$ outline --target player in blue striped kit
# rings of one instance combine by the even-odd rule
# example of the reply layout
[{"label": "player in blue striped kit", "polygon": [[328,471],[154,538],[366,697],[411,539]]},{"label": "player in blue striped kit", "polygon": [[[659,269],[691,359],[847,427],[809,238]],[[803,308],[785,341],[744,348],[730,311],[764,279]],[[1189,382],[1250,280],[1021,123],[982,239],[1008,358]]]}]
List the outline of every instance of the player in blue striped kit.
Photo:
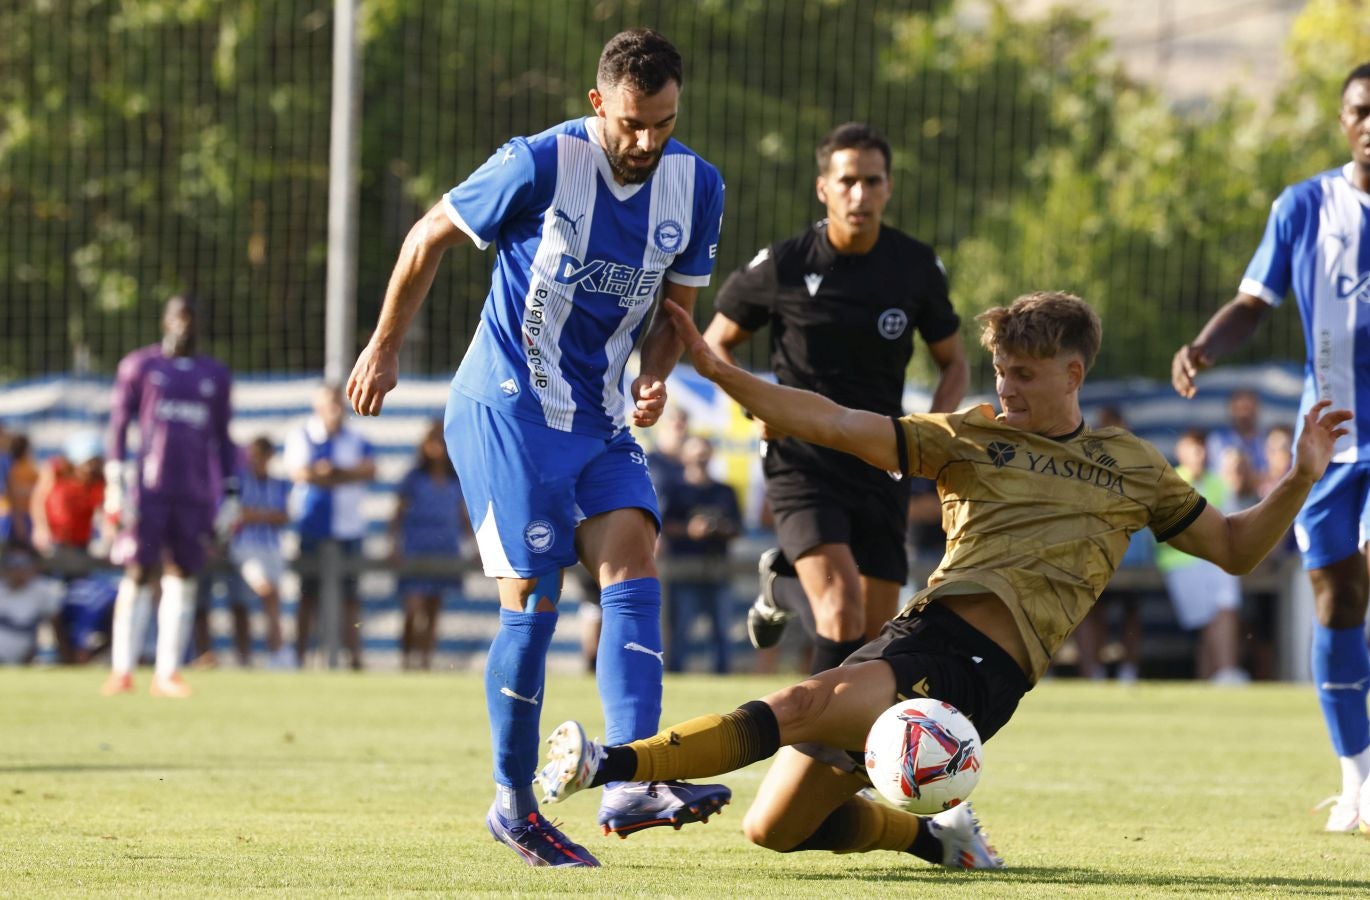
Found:
[{"label": "player in blue striped kit", "polygon": [[[375,416],[398,377],[398,348],[447,248],[464,243],[496,248],[492,285],[469,349],[452,383],[445,424],[447,449],[457,469],[486,574],[497,578],[502,622],[487,659],[486,688],[495,760],[496,799],[486,820],[491,833],[533,865],[598,866],[596,858],[541,817],[531,788],[537,764],[545,665],[565,569],[582,562],[602,587],[603,620],[597,677],[610,740],[620,742],[654,734],[660,714],[662,675],[660,589],[653,554],[660,518],[643,453],[627,426],[653,426],[666,404],[665,380],[682,349],[665,317],[649,325],[659,294],[690,309],[712,272],[723,206],[723,183],[716,169],[673,138],[682,78],[680,54],[661,35],[644,28],[618,34],[604,48],[590,100],[594,115],[565,122],[535,136],[513,138],[431,209],[407,235],[374,333],[346,385],[356,412]],[[628,834],[641,828],[706,819],[731,798],[725,786],[670,783],[608,785],[598,818],[606,833]],[[640,373],[624,391],[625,365],[634,346],[640,349]]]},{"label": "player in blue striped kit", "polygon": [[1194,375],[1246,341],[1270,311],[1293,289],[1303,325],[1307,356],[1300,415],[1321,398],[1357,412],[1325,475],[1310,494],[1294,529],[1312,585],[1316,608],[1312,672],[1332,742],[1341,762],[1343,782],[1325,829],[1331,831],[1370,830],[1370,716],[1367,711],[1370,676],[1365,627],[1370,580],[1364,546],[1370,535],[1370,429],[1359,428],[1359,413],[1370,408],[1370,62],[1355,68],[1343,82],[1339,122],[1351,150],[1351,162],[1288,187],[1275,201],[1262,242],[1249,265],[1236,296],[1210,319],[1197,338],[1177,351],[1172,364],[1172,383],[1183,397],[1195,395]]}]

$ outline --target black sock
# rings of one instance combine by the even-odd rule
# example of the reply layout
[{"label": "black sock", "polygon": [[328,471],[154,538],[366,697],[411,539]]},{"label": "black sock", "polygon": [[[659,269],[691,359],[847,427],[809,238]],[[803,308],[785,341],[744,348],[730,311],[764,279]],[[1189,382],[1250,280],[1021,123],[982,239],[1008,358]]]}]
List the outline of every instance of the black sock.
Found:
[{"label": "black sock", "polygon": [[637,753],[630,745],[620,745],[618,746],[604,746],[605,755],[589,787],[600,786],[610,782],[632,781],[637,765]]},{"label": "black sock", "polygon": [[928,827],[929,818],[921,817],[921,826],[917,836],[906,852],[933,864],[941,865],[944,861],[944,850],[942,841],[932,833],[932,829]]},{"label": "black sock", "polygon": [[866,641],[862,638],[846,641],[834,641],[820,635],[815,639],[811,664],[811,674],[816,674],[838,666],[849,656],[864,645]]}]

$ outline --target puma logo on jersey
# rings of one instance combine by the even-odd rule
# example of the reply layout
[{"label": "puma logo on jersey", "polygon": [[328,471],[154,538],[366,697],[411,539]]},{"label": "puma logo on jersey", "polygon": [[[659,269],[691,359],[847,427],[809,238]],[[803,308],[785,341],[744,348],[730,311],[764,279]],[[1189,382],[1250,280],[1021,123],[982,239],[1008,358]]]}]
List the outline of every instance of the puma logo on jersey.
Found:
[{"label": "puma logo on jersey", "polygon": [[501,166],[502,166],[515,157],[514,147],[510,146],[506,148],[501,160]]},{"label": "puma logo on jersey", "polygon": [[579,224],[584,219],[584,213],[573,219],[565,212],[559,208],[554,210],[554,216],[559,219],[564,220],[571,228],[574,235],[578,235]]},{"label": "puma logo on jersey", "polygon": [[812,273],[804,275],[804,281],[809,294],[811,297],[815,296],[823,280],[823,275],[818,273]]}]

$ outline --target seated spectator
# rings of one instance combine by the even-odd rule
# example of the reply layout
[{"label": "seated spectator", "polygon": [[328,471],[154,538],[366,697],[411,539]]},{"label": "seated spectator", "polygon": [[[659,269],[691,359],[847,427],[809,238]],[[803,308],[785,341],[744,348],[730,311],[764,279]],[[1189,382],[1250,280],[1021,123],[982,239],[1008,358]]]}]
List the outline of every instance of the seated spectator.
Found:
[{"label": "seated spectator", "polygon": [[[1250,677],[1238,664],[1240,624],[1239,613],[1242,596],[1240,579],[1209,562],[1183,553],[1163,543],[1157,550],[1157,566],[1162,572],[1179,623],[1183,629],[1201,631],[1196,663],[1196,676],[1221,684],[1245,684]],[[1217,508],[1226,509],[1226,489],[1220,477],[1209,469],[1205,437],[1201,430],[1188,430],[1176,443],[1177,472]]]},{"label": "seated spectator", "polygon": [[292,668],[297,665],[294,650],[283,645],[281,618],[281,583],[286,570],[281,547],[281,530],[288,522],[287,502],[291,487],[289,481],[270,475],[270,463],[275,451],[270,437],[258,436],[247,448],[246,461],[239,472],[240,517],[233,527],[229,545],[229,556],[237,574],[230,591],[230,605],[234,626],[234,638],[239,664],[247,668],[252,663],[250,615],[250,600],[255,596],[261,603],[267,626],[266,641],[269,668]]},{"label": "seated spectator", "polygon": [[60,615],[64,588],[57,580],[38,575],[38,558],[31,548],[11,539],[0,553],[0,665],[29,665],[35,657],[38,644],[38,629],[45,623],[51,628],[62,662],[70,661],[71,655]]},{"label": "seated spectator", "polygon": [[1264,476],[1259,480],[1258,492],[1262,498],[1270,492],[1278,481],[1293,465],[1294,434],[1291,426],[1278,424],[1271,427],[1266,434],[1264,446],[1267,467]]},{"label": "seated spectator", "polygon": [[[442,557],[454,561],[460,558],[464,534],[471,533],[459,482],[446,450],[442,423],[434,420],[420,443],[414,465],[398,485],[396,509],[391,523],[392,559],[397,566],[414,557]],[[398,582],[404,610],[404,622],[401,641],[402,667],[430,669],[437,641],[438,627],[444,591],[460,588],[460,577],[407,575]]]},{"label": "seated spectator", "polygon": [[97,431],[83,431],[73,435],[65,442],[61,453],[51,456],[41,467],[31,504],[34,546],[46,555],[57,557],[59,562],[78,566],[89,561],[88,555],[97,526],[101,523],[105,490],[103,472],[103,439]]},{"label": "seated spectator", "polygon": [[681,447],[682,474],[680,480],[667,486],[661,497],[662,535],[668,557],[674,562],[690,564],[691,574],[671,577],[667,587],[669,634],[664,668],[671,673],[684,671],[690,647],[690,629],[698,614],[708,615],[712,627],[713,672],[726,675],[730,665],[731,596],[726,565],[729,543],[741,532],[741,516],[736,494],[732,486],[714,480],[708,470],[713,450],[711,442],[701,437],[690,437]]}]

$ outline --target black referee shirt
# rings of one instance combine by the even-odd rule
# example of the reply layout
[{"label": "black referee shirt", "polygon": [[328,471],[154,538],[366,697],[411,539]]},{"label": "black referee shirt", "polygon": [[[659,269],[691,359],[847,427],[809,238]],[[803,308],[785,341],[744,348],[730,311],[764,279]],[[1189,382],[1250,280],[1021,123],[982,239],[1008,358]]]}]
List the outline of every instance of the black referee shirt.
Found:
[{"label": "black referee shirt", "polygon": [[840,255],[828,241],[826,219],[799,234],[760,250],[747,267],[730,275],[716,296],[715,309],[751,333],[771,324],[771,365],[779,383],[814,391],[848,407],[901,416],[905,373],[913,352],[914,329],[930,344],[956,333],[961,322],[950,304],[946,274],[932,248],[886,225],[871,251],[861,255]]}]

